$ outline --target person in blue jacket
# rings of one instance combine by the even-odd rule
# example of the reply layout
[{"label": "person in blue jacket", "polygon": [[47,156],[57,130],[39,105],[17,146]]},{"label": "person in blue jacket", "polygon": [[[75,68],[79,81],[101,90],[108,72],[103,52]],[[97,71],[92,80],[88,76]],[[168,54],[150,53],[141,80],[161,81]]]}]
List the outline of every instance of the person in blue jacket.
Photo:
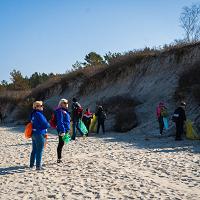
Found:
[{"label": "person in blue jacket", "polygon": [[33,129],[32,130],[32,150],[30,158],[30,168],[33,168],[36,160],[36,170],[40,170],[43,169],[41,165],[42,156],[44,147],[45,140],[45,136],[47,132],[47,128],[51,127],[50,126],[46,118],[43,114],[43,102],[41,101],[37,101],[33,103],[33,110],[31,114],[31,120]]},{"label": "person in blue jacket", "polygon": [[57,128],[58,135],[59,137],[59,141],[57,149],[57,163],[61,163],[62,162],[61,157],[62,159],[62,149],[64,145],[64,142],[62,138],[64,135],[70,131],[70,115],[68,111],[68,100],[66,99],[61,99],[59,103],[58,107],[55,112]]}]

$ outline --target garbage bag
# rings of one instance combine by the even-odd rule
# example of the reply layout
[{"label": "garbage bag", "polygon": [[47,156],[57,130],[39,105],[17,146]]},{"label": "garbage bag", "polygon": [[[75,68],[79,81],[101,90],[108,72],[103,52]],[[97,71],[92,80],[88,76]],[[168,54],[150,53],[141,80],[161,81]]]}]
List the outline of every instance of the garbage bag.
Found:
[{"label": "garbage bag", "polygon": [[89,128],[90,132],[96,132],[97,130],[97,117],[94,115],[91,121],[90,127]]},{"label": "garbage bag", "polygon": [[66,144],[70,142],[71,138],[69,133],[66,133],[62,138],[62,139]]},{"label": "garbage bag", "polygon": [[83,133],[85,136],[88,132],[88,131],[85,125],[82,121],[81,119],[79,122],[79,127],[80,129]]},{"label": "garbage bag", "polygon": [[164,127],[167,131],[169,127],[168,119],[169,118],[163,117],[163,118]]},{"label": "garbage bag", "polygon": [[200,137],[197,133],[196,129],[193,124],[191,120],[187,120],[185,126],[186,124],[186,137],[189,139],[195,140],[200,139]]}]

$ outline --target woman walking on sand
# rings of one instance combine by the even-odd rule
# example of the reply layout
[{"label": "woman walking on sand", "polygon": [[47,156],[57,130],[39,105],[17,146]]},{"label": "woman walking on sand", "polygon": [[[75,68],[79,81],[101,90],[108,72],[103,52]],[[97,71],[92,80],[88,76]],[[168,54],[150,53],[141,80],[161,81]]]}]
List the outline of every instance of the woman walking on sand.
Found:
[{"label": "woman walking on sand", "polygon": [[160,132],[161,136],[163,133],[163,129],[165,129],[163,128],[168,129],[167,121],[166,120],[164,124],[164,118],[165,120],[168,115],[167,110],[167,109],[164,103],[162,102],[161,101],[157,107],[156,112],[156,113],[159,125]]},{"label": "woman walking on sand", "polygon": [[32,150],[30,158],[30,168],[32,168],[34,167],[35,159],[36,161],[36,170],[40,170],[43,169],[41,164],[43,151],[45,142],[45,136],[47,132],[47,128],[51,127],[47,121],[47,120],[43,114],[43,102],[41,101],[37,101],[33,103],[33,110],[31,114],[32,130]]},{"label": "woman walking on sand", "polygon": [[59,103],[58,107],[55,112],[57,128],[58,135],[59,137],[59,141],[57,149],[57,163],[61,163],[63,161],[61,160],[62,154],[62,149],[64,145],[63,136],[70,131],[70,116],[68,110],[68,100],[64,99],[61,99]]}]

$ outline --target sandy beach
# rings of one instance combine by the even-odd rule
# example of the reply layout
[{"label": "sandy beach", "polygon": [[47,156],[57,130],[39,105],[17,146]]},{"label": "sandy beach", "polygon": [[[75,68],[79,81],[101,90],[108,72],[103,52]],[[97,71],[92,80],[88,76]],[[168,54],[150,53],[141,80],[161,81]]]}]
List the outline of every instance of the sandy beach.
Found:
[{"label": "sandy beach", "polygon": [[31,149],[31,140],[25,140],[23,134],[23,127],[0,127],[0,155],[1,159],[0,166],[0,199],[4,200],[15,199],[39,199],[68,199],[66,200],[74,199],[78,200],[87,199],[153,199],[200,200],[200,141],[192,141],[186,140],[179,142],[175,142],[173,137],[157,136],[147,137],[132,133],[124,134],[109,133],[105,135],[94,136],[85,139],[81,138],[64,146],[63,153],[63,164],[56,164],[56,158],[57,136],[50,134],[47,146],[44,152],[43,159],[45,170],[41,171],[31,170],[28,168],[29,162],[29,156]]}]

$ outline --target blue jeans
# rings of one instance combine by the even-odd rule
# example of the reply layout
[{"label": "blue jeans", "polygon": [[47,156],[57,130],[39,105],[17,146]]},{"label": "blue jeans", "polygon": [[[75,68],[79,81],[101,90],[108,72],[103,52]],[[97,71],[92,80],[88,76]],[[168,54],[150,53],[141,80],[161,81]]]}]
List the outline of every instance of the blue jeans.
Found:
[{"label": "blue jeans", "polygon": [[79,124],[79,120],[77,121],[73,121],[73,127],[72,125],[73,131],[72,140],[75,140],[76,136],[76,129],[78,129],[79,133],[83,136],[84,135],[79,126],[80,122]]},{"label": "blue jeans", "polygon": [[32,136],[32,150],[30,158],[30,167],[33,167],[35,162],[36,159],[36,168],[40,168],[41,166],[42,155],[44,147],[45,139],[43,134],[33,133]]}]

